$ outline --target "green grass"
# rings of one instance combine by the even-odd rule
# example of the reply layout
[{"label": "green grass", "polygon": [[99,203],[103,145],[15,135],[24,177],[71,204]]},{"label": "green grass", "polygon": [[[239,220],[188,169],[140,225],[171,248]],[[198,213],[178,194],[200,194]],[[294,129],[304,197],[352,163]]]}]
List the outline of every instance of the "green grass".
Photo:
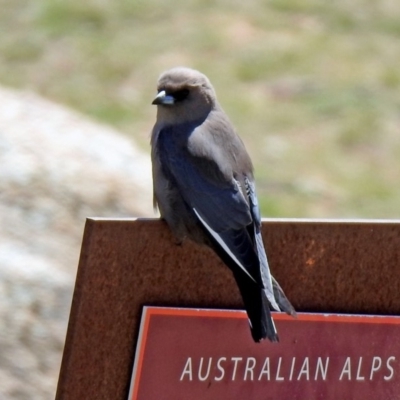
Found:
[{"label": "green grass", "polygon": [[148,151],[149,132],[153,124],[155,111],[150,103],[155,92],[156,79],[162,70],[177,65],[185,65],[201,69],[213,82],[223,107],[230,116],[244,140],[254,161],[260,202],[264,216],[398,218],[400,213],[400,28],[400,3],[386,1],[376,2],[368,0],[322,2],[315,0],[222,1],[200,0],[165,2],[158,0],[94,0],[90,1],[22,0],[0,0],[0,84],[28,89],[78,110],[96,119],[113,125],[134,138]]}]

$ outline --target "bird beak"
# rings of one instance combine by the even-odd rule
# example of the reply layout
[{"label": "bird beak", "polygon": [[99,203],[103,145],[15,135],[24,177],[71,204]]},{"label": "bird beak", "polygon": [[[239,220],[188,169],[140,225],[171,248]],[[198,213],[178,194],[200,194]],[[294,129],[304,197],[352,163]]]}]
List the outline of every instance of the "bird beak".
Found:
[{"label": "bird beak", "polygon": [[173,96],[169,95],[163,90],[158,93],[156,97],[153,101],[152,104],[155,105],[171,105],[175,103],[175,100]]}]

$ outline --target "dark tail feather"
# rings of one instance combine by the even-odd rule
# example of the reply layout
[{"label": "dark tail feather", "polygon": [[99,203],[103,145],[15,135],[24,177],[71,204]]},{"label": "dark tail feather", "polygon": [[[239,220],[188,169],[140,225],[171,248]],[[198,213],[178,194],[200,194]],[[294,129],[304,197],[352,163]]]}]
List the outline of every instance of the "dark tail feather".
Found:
[{"label": "dark tail feather", "polygon": [[[271,315],[269,302],[264,289],[257,283],[250,278],[222,248],[203,226],[204,233],[209,239],[209,245],[232,271],[241,294],[250,322],[251,333],[254,341],[259,342],[267,337],[272,342],[278,342],[279,338]],[[252,252],[251,257],[254,257],[254,262],[256,265],[259,261],[252,247],[250,247],[251,251],[247,256]],[[282,290],[275,280],[272,281],[277,283],[272,285],[275,293],[275,287],[279,288],[283,294]],[[285,296],[284,297],[289,305],[290,304]],[[286,311],[284,307],[281,308]]]},{"label": "dark tail feather", "polygon": [[267,337],[272,342],[278,342],[279,338],[271,314],[268,301],[264,290],[261,288],[244,273],[240,271],[234,271],[234,276],[238,286],[250,321],[251,333],[254,341],[259,342]]}]

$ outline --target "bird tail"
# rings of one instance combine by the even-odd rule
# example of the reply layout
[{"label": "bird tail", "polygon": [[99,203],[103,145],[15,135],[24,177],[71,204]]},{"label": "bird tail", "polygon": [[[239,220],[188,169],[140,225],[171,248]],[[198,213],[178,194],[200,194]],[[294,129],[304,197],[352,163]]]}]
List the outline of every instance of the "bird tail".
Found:
[{"label": "bird tail", "polygon": [[[204,228],[204,232],[208,240],[208,244],[219,256],[231,270],[234,276],[242,297],[249,319],[252,336],[255,342],[259,342],[267,337],[272,342],[278,342],[279,339],[275,325],[271,315],[270,306],[279,311],[282,310],[295,317],[295,312],[280,286],[272,276],[269,271],[268,263],[266,258],[265,251],[258,253],[263,255],[262,261],[266,267],[265,269],[259,268],[260,274],[267,271],[262,283],[254,280],[241,268],[237,264],[208,231]],[[249,247],[246,256],[248,265],[250,261],[259,266],[260,261],[252,247]],[[262,287],[264,282],[268,283]]]},{"label": "bird tail", "polygon": [[278,342],[279,339],[275,325],[271,315],[269,303],[264,289],[262,288],[241,271],[234,271],[233,273],[243,299],[246,311],[249,319],[252,337],[255,342],[259,342],[267,337],[272,342]]}]

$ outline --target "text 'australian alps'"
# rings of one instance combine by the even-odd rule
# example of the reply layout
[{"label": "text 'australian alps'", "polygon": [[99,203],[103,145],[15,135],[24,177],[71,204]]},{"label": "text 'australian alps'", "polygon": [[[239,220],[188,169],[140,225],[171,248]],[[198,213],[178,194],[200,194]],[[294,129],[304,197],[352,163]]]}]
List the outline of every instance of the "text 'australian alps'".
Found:
[{"label": "text 'australian alps'", "polygon": [[257,382],[274,381],[278,382],[287,381],[324,381],[328,380],[361,382],[366,381],[389,381],[394,378],[397,361],[395,356],[383,357],[378,356],[366,357],[345,357],[270,357],[261,358],[249,357],[205,357],[195,358],[189,357],[185,360],[179,380],[189,382],[206,382],[213,381],[237,382],[250,381]]}]

